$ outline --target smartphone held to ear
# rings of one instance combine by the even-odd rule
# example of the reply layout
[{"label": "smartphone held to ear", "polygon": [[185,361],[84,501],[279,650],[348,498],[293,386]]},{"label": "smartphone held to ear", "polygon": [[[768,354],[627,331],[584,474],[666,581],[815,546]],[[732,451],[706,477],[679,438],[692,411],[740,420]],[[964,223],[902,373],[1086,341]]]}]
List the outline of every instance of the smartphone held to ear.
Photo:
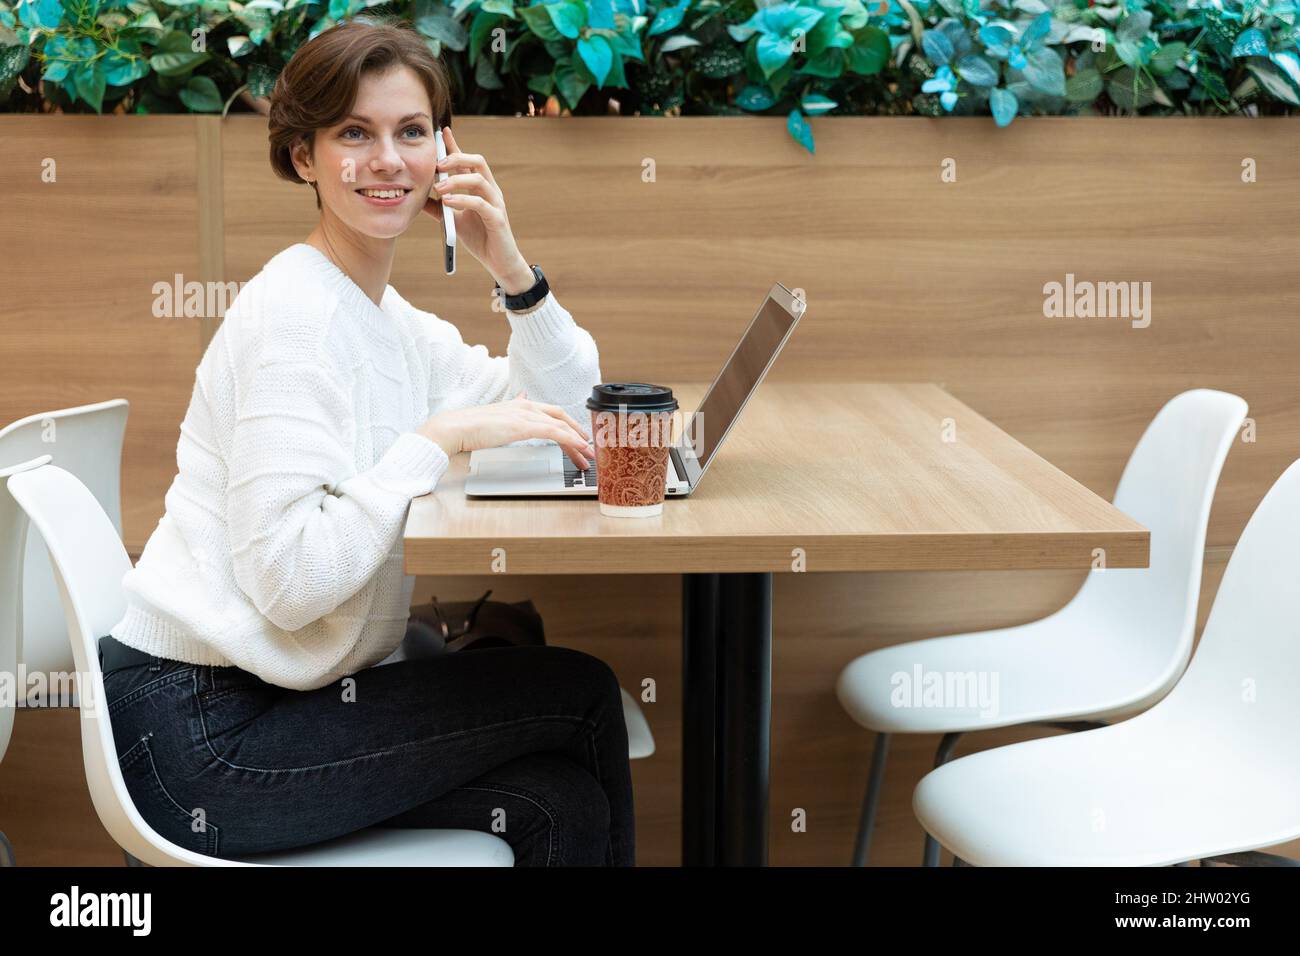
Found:
[{"label": "smartphone held to ear", "polygon": [[[443,235],[445,271],[448,276],[455,273],[456,246],[456,236],[454,211],[444,205],[442,209],[442,227]],[[443,161],[447,156],[447,150],[441,127],[435,130],[435,137],[438,162]],[[445,170],[439,170],[437,174],[437,182],[445,181],[449,175]]]}]

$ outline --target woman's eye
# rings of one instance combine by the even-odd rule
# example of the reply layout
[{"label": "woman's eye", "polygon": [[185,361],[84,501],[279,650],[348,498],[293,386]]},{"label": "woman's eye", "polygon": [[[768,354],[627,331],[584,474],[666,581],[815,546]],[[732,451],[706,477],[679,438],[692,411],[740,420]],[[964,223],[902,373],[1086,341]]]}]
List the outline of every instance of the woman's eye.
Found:
[{"label": "woman's eye", "polygon": [[344,138],[354,138],[348,136],[349,133],[354,132],[360,133],[362,132],[359,127],[352,126],[345,129],[340,135]]},{"label": "woman's eye", "polygon": [[407,127],[406,132],[415,131],[417,135],[421,136],[426,135],[426,131],[422,126],[416,125],[411,125],[413,126]]}]

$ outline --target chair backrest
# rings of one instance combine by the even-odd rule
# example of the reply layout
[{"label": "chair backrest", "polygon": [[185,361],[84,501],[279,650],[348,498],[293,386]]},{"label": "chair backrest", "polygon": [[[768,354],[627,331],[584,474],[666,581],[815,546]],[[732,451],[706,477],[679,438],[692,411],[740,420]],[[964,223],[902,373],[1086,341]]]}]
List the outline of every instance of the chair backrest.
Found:
[{"label": "chair backrest", "polygon": [[1166,700],[1153,711],[1189,730],[1232,741],[1231,749],[1245,761],[1289,762],[1294,769],[1300,759],[1300,584],[1300,460],[1286,469],[1257,507],[1236,544],[1220,584],[1196,653],[1182,678]]},{"label": "chair backrest", "polygon": [[1125,643],[1125,654],[1133,663],[1133,677],[1150,682],[1150,694],[1140,703],[1148,705],[1169,691],[1182,672],[1190,655],[1195,630],[1208,519],[1221,470],[1248,409],[1241,397],[1217,390],[1197,389],[1176,395],[1155,415],[1130,456],[1114,496],[1114,505],[1150,530],[1150,560],[1148,568],[1093,570],[1074,599],[1060,613],[1088,620],[1093,631],[1108,628]]},{"label": "chair backrest", "polygon": [[135,810],[122,777],[104,694],[103,677],[98,658],[98,641],[123,617],[126,604],[120,581],[132,565],[117,530],[92,493],[75,475],[51,463],[10,476],[8,490],[30,521],[32,530],[41,533],[50,559],[76,667],[80,691],[83,756],[90,793],[99,819],[116,842],[143,862],[152,864],[239,865],[234,861],[219,860],[191,852],[160,837]]},{"label": "chair backrest", "polygon": [[[39,413],[25,417],[0,429],[0,468],[49,453],[54,464],[76,475],[92,492],[122,538],[120,480],[122,448],[130,404],[122,398],[94,404]],[[23,580],[24,616],[18,655],[29,671],[58,672],[72,669],[63,615],[49,562],[40,534],[33,529],[28,529]],[[70,707],[76,700],[48,701]]]},{"label": "chair backrest", "polygon": [[25,682],[21,681],[17,671],[18,651],[23,615],[22,599],[23,553],[28,524],[26,516],[7,490],[7,477],[15,473],[36,468],[49,463],[52,457],[47,454],[36,459],[0,469],[0,680],[10,683],[10,689],[0,692],[0,761],[4,756],[13,731],[16,702],[25,695]]}]

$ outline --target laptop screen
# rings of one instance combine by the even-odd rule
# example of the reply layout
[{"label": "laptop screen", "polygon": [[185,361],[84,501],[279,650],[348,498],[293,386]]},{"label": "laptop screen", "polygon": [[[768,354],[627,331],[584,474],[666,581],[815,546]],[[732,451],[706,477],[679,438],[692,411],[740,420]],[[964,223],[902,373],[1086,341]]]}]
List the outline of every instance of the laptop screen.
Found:
[{"label": "laptop screen", "polygon": [[731,428],[747,400],[759,384],[802,313],[804,304],[778,282],[773,287],[687,425],[680,451],[690,485],[694,486]]}]

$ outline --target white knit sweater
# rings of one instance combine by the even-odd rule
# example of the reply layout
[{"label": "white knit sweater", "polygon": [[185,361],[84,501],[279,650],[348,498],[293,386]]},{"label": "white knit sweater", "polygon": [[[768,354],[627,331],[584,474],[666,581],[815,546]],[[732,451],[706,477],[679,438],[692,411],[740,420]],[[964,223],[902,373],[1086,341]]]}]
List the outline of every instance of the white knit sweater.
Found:
[{"label": "white knit sweater", "polygon": [[135,567],[122,578],[129,608],[110,633],[122,643],[171,659],[198,664],[235,665],[283,688],[314,689],[375,664],[393,652],[404,636],[415,578],[404,574],[402,534],[411,499],[431,492],[449,465],[448,457],[435,442],[413,431],[436,412],[508,400],[525,388],[530,398],[562,405],[580,423],[590,420],[583,403],[600,376],[596,344],[551,294],[527,313],[505,313],[512,329],[506,357],[491,357],[484,345],[467,346],[454,325],[412,306],[389,285],[379,307],[316,247],[299,242],[278,253],[240,291],[197,367],[196,382],[177,445],[178,473],[165,496],[165,512]]}]

